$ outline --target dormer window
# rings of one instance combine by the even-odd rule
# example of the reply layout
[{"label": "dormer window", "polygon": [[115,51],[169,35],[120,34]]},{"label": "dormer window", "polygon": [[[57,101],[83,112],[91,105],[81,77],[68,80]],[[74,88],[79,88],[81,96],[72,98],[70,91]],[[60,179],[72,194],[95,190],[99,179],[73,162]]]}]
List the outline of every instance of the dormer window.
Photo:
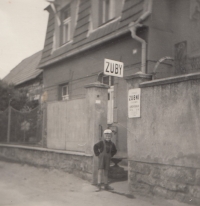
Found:
[{"label": "dormer window", "polygon": [[63,10],[62,8],[61,15],[61,34],[60,32],[61,36],[61,45],[65,44],[71,40],[71,8],[69,3]]},{"label": "dormer window", "polygon": [[61,1],[56,1],[56,14],[54,18],[55,18],[54,31],[53,48],[52,53],[61,47],[66,46],[71,43],[73,42],[74,31],[75,31],[78,16],[79,4],[80,0],[63,0]]}]

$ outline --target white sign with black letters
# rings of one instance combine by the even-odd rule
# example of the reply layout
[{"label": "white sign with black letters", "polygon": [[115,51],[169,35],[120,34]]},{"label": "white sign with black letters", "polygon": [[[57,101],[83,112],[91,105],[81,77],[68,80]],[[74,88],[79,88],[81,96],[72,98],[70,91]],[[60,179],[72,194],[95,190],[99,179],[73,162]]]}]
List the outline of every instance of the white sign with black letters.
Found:
[{"label": "white sign with black letters", "polygon": [[128,117],[131,118],[135,118],[140,117],[140,105],[141,89],[139,88],[135,88],[137,89],[130,89],[128,92]]},{"label": "white sign with black letters", "polygon": [[112,76],[123,77],[124,65],[124,63],[122,62],[120,62],[108,59],[104,59],[104,74]]}]

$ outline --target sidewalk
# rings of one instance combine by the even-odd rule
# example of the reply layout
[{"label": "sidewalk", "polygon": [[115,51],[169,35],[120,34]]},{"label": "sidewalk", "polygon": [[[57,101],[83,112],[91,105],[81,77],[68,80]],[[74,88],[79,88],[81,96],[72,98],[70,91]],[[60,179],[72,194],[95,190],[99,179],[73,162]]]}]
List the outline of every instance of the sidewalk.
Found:
[{"label": "sidewalk", "polygon": [[86,181],[76,177],[72,174],[70,174],[54,169],[40,168],[0,161],[0,205],[3,206],[7,205],[18,206],[67,206],[65,205],[74,206],[87,206],[89,205],[100,206],[104,205],[115,206],[186,206],[187,205],[173,201],[155,198],[148,198],[136,196],[132,198],[126,196],[128,193],[127,182],[117,182],[110,184],[114,188],[116,193],[106,191],[96,192],[95,193],[96,187]]},{"label": "sidewalk", "polygon": [[[133,202],[138,204],[132,204],[137,206],[141,204],[148,203],[147,205],[152,206],[152,205],[157,206],[188,206],[188,204],[178,202],[175,200],[168,200],[163,198],[157,197],[147,197],[134,194],[133,201]],[[115,192],[122,196],[127,196],[127,199],[130,196],[131,199],[131,196],[129,194],[128,186],[128,182],[126,181],[122,181],[124,182],[116,182],[111,184],[111,185],[114,189]]]}]

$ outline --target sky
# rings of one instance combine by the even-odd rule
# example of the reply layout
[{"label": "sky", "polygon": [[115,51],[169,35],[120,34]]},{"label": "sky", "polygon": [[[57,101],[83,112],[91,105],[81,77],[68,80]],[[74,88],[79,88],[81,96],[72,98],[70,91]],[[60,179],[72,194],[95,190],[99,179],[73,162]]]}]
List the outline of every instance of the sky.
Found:
[{"label": "sky", "polygon": [[48,18],[48,12],[44,9],[48,6],[48,2],[44,0],[0,0],[0,79],[3,79],[10,71],[12,69],[22,61],[22,60],[43,49]]}]

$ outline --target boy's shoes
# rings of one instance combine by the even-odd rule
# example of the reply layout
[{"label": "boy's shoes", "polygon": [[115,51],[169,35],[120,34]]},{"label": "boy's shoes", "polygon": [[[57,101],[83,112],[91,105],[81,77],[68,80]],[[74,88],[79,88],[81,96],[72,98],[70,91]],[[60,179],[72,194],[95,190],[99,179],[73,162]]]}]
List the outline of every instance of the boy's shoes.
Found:
[{"label": "boy's shoes", "polygon": [[107,184],[105,184],[104,189],[107,190],[115,190]]},{"label": "boy's shoes", "polygon": [[101,190],[101,184],[99,184],[98,183],[96,192],[102,191]]},{"label": "boy's shoes", "polygon": [[[105,184],[104,187],[104,189],[108,191],[113,190],[115,190],[107,184]],[[102,186],[104,186],[102,184],[98,184],[97,186],[97,190],[94,192],[98,192],[102,190]]]}]

